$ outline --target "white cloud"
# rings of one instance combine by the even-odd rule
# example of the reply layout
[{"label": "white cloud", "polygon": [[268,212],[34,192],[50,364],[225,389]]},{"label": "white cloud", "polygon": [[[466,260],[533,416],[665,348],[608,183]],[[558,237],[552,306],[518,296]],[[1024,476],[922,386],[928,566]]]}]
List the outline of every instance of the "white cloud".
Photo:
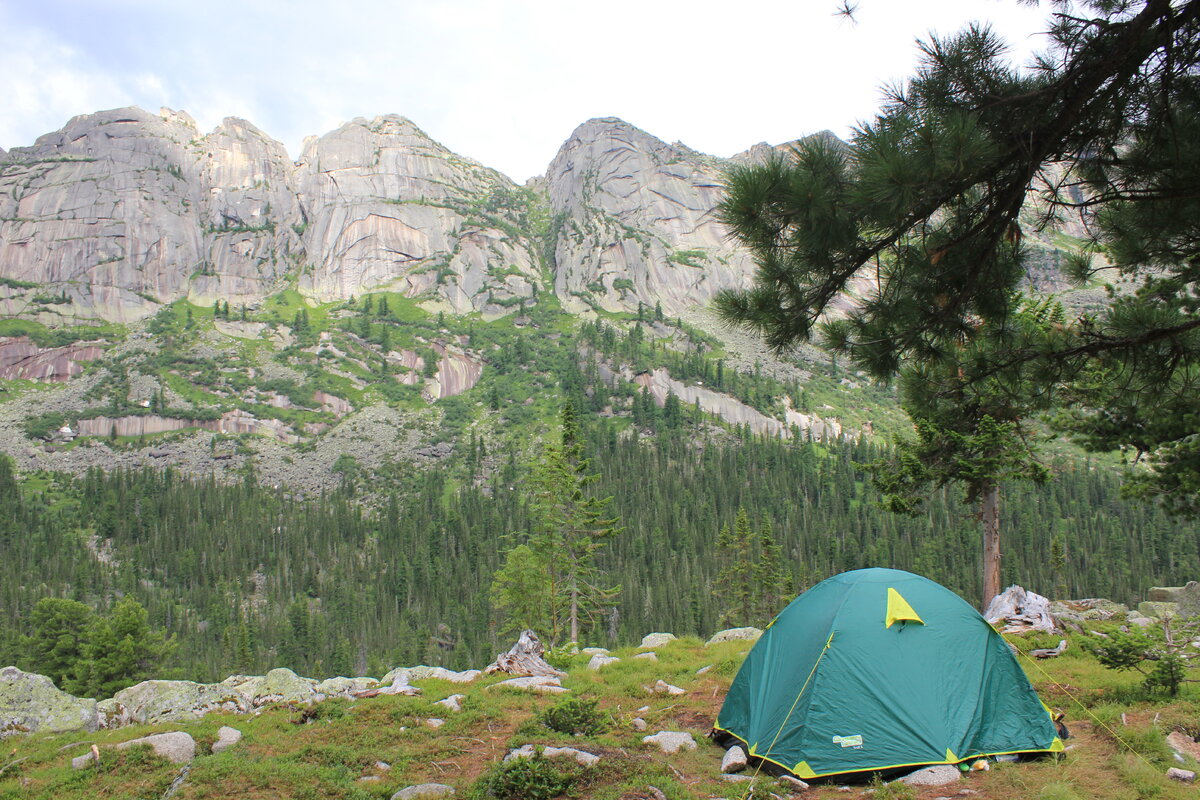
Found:
[{"label": "white cloud", "polygon": [[835,0],[668,0],[611,0],[603,5],[527,0],[347,0],[335,6],[314,0],[285,3],[226,0],[181,4],[151,0],[113,0],[102,5],[81,0],[0,1],[0,147],[26,144],[75,115],[124,104],[185,109],[207,130],[226,116],[243,116],[285,143],[296,158],[302,139],[357,116],[402,113],[449,147],[520,179],[542,172],[572,128],[590,117],[616,115],[669,141],[677,139],[705,151],[727,156],[763,139],[775,143],[827,127],[841,134],[876,110],[882,84],[908,74],[917,58],[913,40],[933,29],[948,34],[972,18],[993,18],[1028,50],[1028,32],[1040,29],[1043,12],[1008,0],[864,0],[856,25],[834,16]]}]

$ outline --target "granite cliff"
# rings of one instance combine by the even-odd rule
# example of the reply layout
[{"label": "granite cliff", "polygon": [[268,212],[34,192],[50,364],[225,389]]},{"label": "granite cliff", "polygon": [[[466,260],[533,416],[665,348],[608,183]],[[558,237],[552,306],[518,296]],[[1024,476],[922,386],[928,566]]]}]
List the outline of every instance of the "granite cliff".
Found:
[{"label": "granite cliff", "polygon": [[127,322],[149,317],[162,305],[184,298],[200,306],[219,300],[251,307],[289,282],[316,302],[339,301],[371,291],[395,291],[451,313],[480,312],[491,318],[513,312],[541,290],[553,290],[569,309],[635,310],[640,303],[672,313],[707,303],[719,289],[746,285],[752,268],[714,217],[723,161],[656,138],[616,118],[590,120],[571,134],[543,177],[521,187],[496,171],[445,149],[403,116],[360,117],[323,136],[309,138],[294,163],[281,145],[245,120],[230,118],[206,135],[186,113],[125,108],[79,116],[31,145],[0,154],[0,315],[35,318],[52,326],[82,319]]}]

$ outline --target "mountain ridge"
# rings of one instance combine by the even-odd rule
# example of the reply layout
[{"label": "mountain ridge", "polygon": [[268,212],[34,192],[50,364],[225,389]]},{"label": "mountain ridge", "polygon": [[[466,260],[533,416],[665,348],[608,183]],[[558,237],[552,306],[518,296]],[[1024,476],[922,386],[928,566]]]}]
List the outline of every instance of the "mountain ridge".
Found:
[{"label": "mountain ridge", "polygon": [[[395,290],[451,312],[503,316],[524,304],[538,291],[554,291],[569,310],[634,310],[638,303],[661,302],[669,313],[705,303],[720,289],[747,286],[752,266],[725,238],[725,230],[711,214],[720,193],[720,167],[732,161],[669,144],[614,116],[595,118],[576,127],[543,174],[520,186],[498,171],[448,150],[400,114],[356,118],[320,136],[309,136],[293,161],[282,144],[248,121],[230,116],[206,134],[187,113],[162,108],[157,115],[133,106],[77,115],[60,128],[0,158],[0,315],[32,317],[53,326],[79,320],[127,322],[148,318],[162,305],[184,298],[200,306],[219,300],[254,306],[292,280],[303,295],[317,302],[344,300],[371,290]],[[46,289],[57,295],[57,303],[36,302]]]}]

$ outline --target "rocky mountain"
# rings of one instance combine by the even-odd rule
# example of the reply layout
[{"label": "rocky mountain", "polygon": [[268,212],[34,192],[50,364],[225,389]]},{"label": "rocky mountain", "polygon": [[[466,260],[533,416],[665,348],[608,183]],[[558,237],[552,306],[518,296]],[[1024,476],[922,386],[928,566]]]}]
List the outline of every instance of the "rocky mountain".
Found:
[{"label": "rocky mountain", "polygon": [[357,119],[322,137],[308,139],[294,172],[301,208],[304,246],[309,267],[300,277],[300,292],[322,302],[341,300],[373,290],[390,289],[411,297],[434,297],[454,313],[501,314],[532,294],[541,281],[537,257],[528,232],[529,205],[537,203],[532,193],[524,193],[502,174],[455,154],[430,139],[408,119],[391,115],[370,120]]},{"label": "rocky mountain", "polygon": [[125,108],[75,117],[61,130],[0,156],[0,314],[35,318],[51,326],[86,318],[115,322],[139,320],[182,297],[199,306],[227,300],[235,307],[258,304],[288,281],[317,303],[341,300],[373,291],[393,290],[453,313],[481,312],[490,318],[510,313],[542,288],[555,290],[569,309],[635,310],[640,301],[672,313],[706,303],[719,289],[747,284],[750,264],[728,241],[712,213],[719,195],[720,161],[678,145],[669,145],[617,119],[592,120],[577,128],[550,165],[546,178],[521,188],[499,173],[438,145],[408,119],[394,115],[354,120],[325,135],[307,139],[297,162],[290,161],[282,145],[244,120],[230,118],[206,135],[186,113]]},{"label": "rocky mountain", "polygon": [[134,107],[75,117],[57,132],[43,136],[31,147],[13,149],[0,164],[0,314],[31,316],[52,325],[77,317],[124,322],[146,317],[163,305],[185,297],[203,305],[218,296],[240,303],[252,302],[266,295],[294,262],[301,243],[289,223],[298,216],[291,166],[282,147],[245,121],[229,119],[207,136],[202,136],[190,116],[165,110],[156,116]]},{"label": "rocky mountain", "polygon": [[396,115],[354,120],[327,134],[307,139],[297,161],[290,161],[282,145],[244,120],[230,118],[206,135],[186,113],[125,108],[76,117],[61,130],[0,156],[0,315],[33,317],[51,325],[84,318],[124,323],[146,317],[181,297],[201,306],[219,300],[254,306],[289,281],[314,302],[340,301],[372,291],[396,291],[452,313],[480,312],[489,318],[511,313],[540,290],[554,290],[568,310],[634,311],[640,302],[673,313],[704,305],[721,289],[746,285],[752,268],[714,217],[723,160],[664,142],[616,118],[594,119],[576,128],[549,166],[547,175],[525,187],[434,142],[412,122]]},{"label": "rocky mountain", "polygon": [[577,128],[548,167],[547,181],[550,203],[560,226],[555,247],[555,289],[567,308],[578,311],[596,305],[609,311],[634,311],[640,302],[659,303],[668,315],[708,303],[721,289],[746,287],[753,270],[748,256],[729,242],[713,211],[721,196],[721,162],[679,144],[669,145],[617,118],[592,119]]}]

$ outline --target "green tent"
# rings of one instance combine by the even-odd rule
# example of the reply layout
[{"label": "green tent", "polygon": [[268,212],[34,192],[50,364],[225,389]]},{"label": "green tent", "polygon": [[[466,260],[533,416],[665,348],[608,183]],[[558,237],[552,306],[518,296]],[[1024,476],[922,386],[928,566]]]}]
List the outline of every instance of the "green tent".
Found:
[{"label": "green tent", "polygon": [[936,764],[952,764],[986,755],[1061,751],[1063,747],[1051,717],[1005,643],[979,613],[951,591],[928,579],[903,571],[877,568],[848,572],[823,581],[796,599],[772,622],[746,658],[729,691],[715,727],[718,741],[740,740],[751,755],[804,778]]}]

